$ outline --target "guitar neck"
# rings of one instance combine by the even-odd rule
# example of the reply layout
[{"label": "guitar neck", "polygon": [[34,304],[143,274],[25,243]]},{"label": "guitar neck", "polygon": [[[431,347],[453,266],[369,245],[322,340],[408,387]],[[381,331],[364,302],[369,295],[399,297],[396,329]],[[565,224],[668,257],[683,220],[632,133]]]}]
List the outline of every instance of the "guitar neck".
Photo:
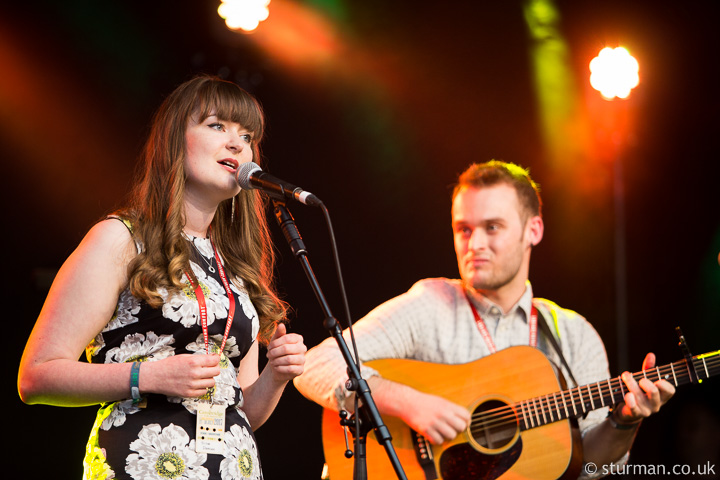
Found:
[{"label": "guitar neck", "polygon": [[[521,430],[527,430],[565,419],[580,417],[593,410],[605,407],[611,407],[622,401],[627,390],[621,377],[616,377],[518,402],[511,406],[517,416]],[[664,379],[677,386],[695,382],[700,383],[704,380],[720,373],[720,350],[692,357],[691,362],[684,360],[634,373],[635,380],[646,378],[654,382],[660,379]],[[493,414],[484,411],[484,415]],[[496,411],[495,416],[501,413]]]}]

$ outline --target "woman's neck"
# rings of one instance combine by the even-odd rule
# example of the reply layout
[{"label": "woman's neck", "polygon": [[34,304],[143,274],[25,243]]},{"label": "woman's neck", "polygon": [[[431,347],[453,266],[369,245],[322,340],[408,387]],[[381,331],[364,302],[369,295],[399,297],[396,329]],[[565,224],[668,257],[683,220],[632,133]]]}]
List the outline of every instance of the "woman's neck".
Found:
[{"label": "woman's neck", "polygon": [[192,202],[185,202],[185,223],[183,230],[186,234],[198,237],[206,238],[209,228],[217,209],[217,205],[210,207],[199,206]]}]

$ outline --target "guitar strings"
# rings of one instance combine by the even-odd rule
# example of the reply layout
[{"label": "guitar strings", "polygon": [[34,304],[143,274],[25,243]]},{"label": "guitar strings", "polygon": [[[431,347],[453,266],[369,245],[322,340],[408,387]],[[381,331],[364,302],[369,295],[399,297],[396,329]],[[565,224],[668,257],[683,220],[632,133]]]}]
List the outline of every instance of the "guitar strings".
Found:
[{"label": "guitar strings", "polygon": [[[556,392],[545,396],[534,399],[532,404],[529,399],[514,405],[529,410],[528,415],[523,410],[523,414],[531,418],[529,423],[534,423],[543,424],[547,423],[546,413],[550,414],[550,422],[555,421],[552,411],[556,410],[557,420],[563,419],[577,414],[577,403],[574,409],[572,403],[568,403],[565,399],[564,393],[560,392],[560,400]],[[517,423],[516,409],[506,406],[478,413],[473,416],[473,422],[478,419],[485,417],[495,420],[494,422],[484,422],[481,427],[491,427],[497,425],[499,420],[511,420],[508,422],[503,422],[500,424],[508,424]],[[578,403],[580,403],[580,412],[584,414],[586,410],[585,405],[590,406],[599,398],[591,389],[596,387],[598,383],[573,388],[567,391],[573,400],[575,394],[584,398],[592,398],[591,402],[580,402],[578,397]],[[618,391],[618,387],[621,387],[621,380],[619,376],[618,378],[600,382],[600,384],[610,383],[611,387],[614,391]],[[607,404],[613,404],[611,395],[609,397],[610,389],[607,394],[603,395],[601,390],[598,392],[603,399],[598,402],[600,406],[605,406],[605,400],[608,400]],[[710,363],[709,368],[713,370],[718,366],[720,359],[713,359]],[[664,371],[668,375],[672,374],[672,369],[668,367],[661,367],[660,371]],[[684,380],[690,377],[686,370],[682,373],[678,375]],[[567,415],[563,416],[563,411],[566,407],[568,411],[573,410],[573,415]],[[642,371],[633,375],[640,379],[645,376]],[[583,390],[589,390],[593,395],[584,394]],[[682,367],[684,367],[684,362],[676,362]],[[645,371],[652,373],[655,369]],[[543,415],[544,419],[539,419],[540,415]],[[555,406],[551,405],[554,400]]]},{"label": "guitar strings", "polygon": [[[610,379],[572,388],[565,391],[551,393],[543,396],[521,401],[514,404],[498,407],[473,414],[470,432],[474,434],[481,430],[497,428],[510,425],[517,425],[521,418],[526,429],[583,414],[594,409],[616,404],[624,398],[625,389],[623,380],[619,376]],[[635,379],[647,378],[653,381],[663,378],[678,386],[691,382],[691,377],[685,359],[672,364],[656,367],[632,374]],[[720,351],[693,359],[696,371],[705,373],[707,378],[720,372]],[[564,396],[569,395],[569,402]]]},{"label": "guitar strings", "polygon": [[[479,419],[486,417],[494,421],[486,421],[479,425],[480,428],[491,428],[501,425],[517,424],[517,418],[515,406],[520,406],[524,417],[528,417],[529,421],[525,420],[529,427],[537,426],[548,423],[546,413],[550,414],[550,422],[556,421],[552,412],[556,409],[557,421],[577,414],[577,403],[573,409],[572,403],[568,403],[565,399],[564,392],[560,392],[560,400],[557,399],[557,392],[534,399],[532,403],[528,400],[517,403],[513,406],[505,406],[481,412],[473,415],[473,424]],[[573,401],[575,395],[585,398],[592,399],[591,402],[582,402],[578,399],[580,406],[580,413],[586,413],[585,405],[591,406],[596,399],[600,399],[598,408],[605,406],[605,398],[608,404],[613,404],[609,389],[605,396],[599,390],[600,396],[595,395],[591,388],[596,388],[597,383],[573,388],[567,391]],[[657,371],[664,371],[666,379],[673,371],[671,366],[656,368],[633,374],[637,379],[642,378],[649,372],[652,378],[653,371],[657,377]],[[689,374],[686,369],[684,360],[676,363],[681,369],[675,372],[675,377],[684,380],[689,379]],[[624,391],[620,377],[600,382],[601,386],[609,382],[613,391],[618,391],[618,387]],[[720,359],[711,359],[708,369],[714,371],[720,363]],[[563,411],[566,407],[568,411],[572,410],[574,414],[563,416]],[[583,394],[583,389],[589,390],[592,395]],[[688,382],[679,382],[675,385],[683,384]],[[555,406],[550,402],[555,401]],[[529,410],[527,414],[524,409]]]},{"label": "guitar strings", "polygon": [[[531,428],[578,415],[578,403],[580,407],[579,414],[595,409],[586,407],[594,406],[594,400],[598,399],[598,408],[616,403],[612,401],[612,396],[609,389],[607,394],[602,396],[602,390],[597,391],[601,396],[596,396],[592,389],[597,387],[597,383],[573,388],[566,391],[570,396],[571,402],[566,401],[564,392],[560,392],[560,401],[557,392],[533,399],[519,402],[512,406],[506,406],[484,411],[473,415],[473,425],[470,432],[475,432],[479,429],[496,428],[506,425],[518,425],[517,411],[515,407],[519,406],[522,413],[525,429]],[[612,390],[618,393],[621,399],[623,390],[621,377],[604,381],[600,384],[609,383]],[[690,377],[686,371],[678,376],[683,380]],[[634,375],[640,378],[646,376],[641,372]],[[583,394],[583,389],[587,389],[591,394]],[[577,403],[573,404],[576,395],[579,397]],[[667,373],[673,371],[666,368],[662,368]],[[590,402],[579,400],[588,398]],[[556,402],[554,407],[552,401]]]}]

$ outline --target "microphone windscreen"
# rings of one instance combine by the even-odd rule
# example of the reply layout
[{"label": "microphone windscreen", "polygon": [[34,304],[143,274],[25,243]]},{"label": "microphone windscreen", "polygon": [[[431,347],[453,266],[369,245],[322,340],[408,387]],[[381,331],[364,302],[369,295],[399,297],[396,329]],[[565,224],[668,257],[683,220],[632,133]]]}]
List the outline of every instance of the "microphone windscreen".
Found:
[{"label": "microphone windscreen", "polygon": [[240,187],[247,190],[256,188],[252,185],[251,186],[250,178],[253,172],[260,170],[262,170],[260,166],[253,162],[247,162],[240,165],[237,170],[236,175],[236,180]]}]

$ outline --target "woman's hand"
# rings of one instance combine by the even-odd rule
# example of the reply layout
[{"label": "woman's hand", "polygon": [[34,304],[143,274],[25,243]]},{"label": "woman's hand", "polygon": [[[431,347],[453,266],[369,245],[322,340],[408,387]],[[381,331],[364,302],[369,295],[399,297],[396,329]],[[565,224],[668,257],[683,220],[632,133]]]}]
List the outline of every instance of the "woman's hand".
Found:
[{"label": "woman's hand", "polygon": [[304,369],[306,347],[301,336],[297,334],[288,334],[284,324],[279,324],[267,347],[267,357],[268,361],[259,377],[257,373],[258,349],[258,342],[255,342],[246,356],[241,362],[238,380],[243,390],[245,402],[243,408],[253,429],[259,428],[267,419],[275,408],[288,381],[301,374]]},{"label": "woman's hand", "polygon": [[286,326],[280,323],[267,347],[267,355],[268,363],[266,367],[271,369],[273,380],[278,383],[286,383],[296,377],[303,373],[304,369],[306,347],[300,334],[287,333]]},{"label": "woman's hand", "polygon": [[204,355],[182,354],[155,361],[142,363],[139,378],[140,393],[156,393],[171,396],[187,398],[201,397],[207,393],[209,389],[215,386],[214,378],[221,373],[220,358],[219,354]]}]

